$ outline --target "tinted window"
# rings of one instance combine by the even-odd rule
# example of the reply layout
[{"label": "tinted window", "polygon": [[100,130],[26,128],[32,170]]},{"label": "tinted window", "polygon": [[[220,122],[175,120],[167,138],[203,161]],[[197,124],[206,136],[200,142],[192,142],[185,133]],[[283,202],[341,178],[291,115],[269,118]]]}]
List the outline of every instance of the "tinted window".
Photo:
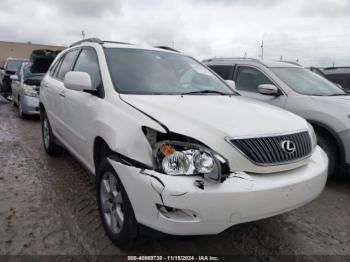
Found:
[{"label": "tinted window", "polygon": [[339,84],[343,87],[344,87],[346,83],[345,84],[347,77],[347,75],[343,74],[329,74],[331,75],[327,75],[326,78],[334,83]]},{"label": "tinted window", "polygon": [[93,88],[97,89],[101,83],[101,79],[98,62],[96,54],[93,49],[83,49],[80,54],[76,62],[74,69],[74,71],[86,72],[90,75],[92,86]]},{"label": "tinted window", "polygon": [[348,76],[347,81],[344,87],[345,89],[350,90],[350,76]]},{"label": "tinted window", "polygon": [[216,66],[212,66],[211,64],[210,68],[214,71],[221,77],[225,80],[231,79],[231,73],[233,69],[233,66],[222,66],[224,65]]},{"label": "tinted window", "polygon": [[247,91],[252,92],[258,92],[258,86],[262,84],[273,84],[263,73],[256,69],[248,67],[240,67],[238,73],[236,83],[236,88],[239,90]]},{"label": "tinted window", "polygon": [[191,92],[212,91],[221,92],[227,94],[234,94],[231,89],[223,83],[220,79],[204,66],[193,59],[189,57],[176,53],[148,50],[120,48],[105,48],[105,52],[111,76],[115,87],[119,92],[124,93],[151,94],[181,94]]},{"label": "tinted window", "polygon": [[73,50],[73,51],[66,53],[60,66],[57,76],[57,78],[63,80],[65,75],[68,71],[71,71],[73,64],[75,60],[75,58],[78,52],[78,50]]}]

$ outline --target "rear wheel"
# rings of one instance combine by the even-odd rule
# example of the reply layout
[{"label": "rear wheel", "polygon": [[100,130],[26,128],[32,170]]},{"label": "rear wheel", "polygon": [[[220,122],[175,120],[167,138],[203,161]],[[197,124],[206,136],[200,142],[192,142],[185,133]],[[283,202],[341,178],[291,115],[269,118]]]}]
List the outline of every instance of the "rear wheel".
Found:
[{"label": "rear wheel", "polygon": [[98,168],[97,175],[97,197],[99,209],[105,231],[112,242],[122,249],[131,248],[136,240],[138,232],[138,226],[131,203],[123,186],[117,174],[114,169],[110,164],[107,159],[103,159]]},{"label": "rear wheel", "polygon": [[49,120],[45,111],[42,111],[41,116],[42,133],[42,137],[43,143],[45,150],[49,155],[54,156],[59,154],[62,153],[63,149],[61,146],[56,143],[54,135],[53,135]]},{"label": "rear wheel", "polygon": [[333,179],[331,178],[339,177],[341,174],[341,168],[339,165],[340,160],[337,148],[332,139],[322,132],[317,132],[317,136],[318,144],[326,153],[328,157],[329,161],[328,174],[328,178]]}]

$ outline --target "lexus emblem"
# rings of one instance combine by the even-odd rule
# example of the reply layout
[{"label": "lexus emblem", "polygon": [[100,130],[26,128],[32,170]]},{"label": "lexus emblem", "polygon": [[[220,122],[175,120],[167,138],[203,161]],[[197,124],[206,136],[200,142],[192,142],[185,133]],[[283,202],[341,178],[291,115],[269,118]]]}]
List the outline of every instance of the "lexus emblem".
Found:
[{"label": "lexus emblem", "polygon": [[296,146],[294,142],[289,140],[283,140],[280,145],[281,145],[282,150],[286,153],[291,154],[295,152],[296,148]]}]

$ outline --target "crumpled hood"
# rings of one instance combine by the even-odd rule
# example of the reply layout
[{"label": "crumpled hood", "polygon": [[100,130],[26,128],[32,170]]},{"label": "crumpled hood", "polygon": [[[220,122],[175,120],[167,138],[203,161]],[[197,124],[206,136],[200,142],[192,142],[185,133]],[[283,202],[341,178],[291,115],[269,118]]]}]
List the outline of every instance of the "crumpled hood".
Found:
[{"label": "crumpled hood", "polygon": [[283,133],[304,130],[308,128],[305,120],[294,114],[273,106],[247,98],[239,96],[191,95],[180,96],[174,95],[120,95],[121,99],[141,111],[163,124],[172,132],[191,137],[203,143],[227,159],[232,171],[245,171],[259,173],[266,173],[277,172],[298,167],[305,163],[300,162],[284,165],[280,165],[264,167],[255,165],[224,139],[227,137],[238,137],[247,136],[258,137],[261,135],[277,135]]},{"label": "crumpled hood", "polygon": [[[203,132],[214,131],[227,136],[249,136],[281,133],[295,131],[293,130],[307,129],[306,121],[292,113],[271,105],[247,98],[239,96],[235,96],[191,95],[182,96],[170,95],[166,96],[160,95],[121,95],[122,99],[142,111],[164,124],[169,130],[183,134],[196,138],[199,134],[190,132],[197,126]],[[215,136],[215,133],[210,134]]]}]

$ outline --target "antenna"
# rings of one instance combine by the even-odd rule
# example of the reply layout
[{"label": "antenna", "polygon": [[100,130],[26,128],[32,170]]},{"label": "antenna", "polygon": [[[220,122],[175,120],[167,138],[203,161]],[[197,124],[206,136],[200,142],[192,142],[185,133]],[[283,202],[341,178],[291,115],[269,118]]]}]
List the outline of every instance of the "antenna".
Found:
[{"label": "antenna", "polygon": [[264,43],[262,40],[261,47],[261,58],[263,61],[264,53]]},{"label": "antenna", "polygon": [[85,31],[83,30],[81,32],[82,38],[84,41],[85,37]]}]

